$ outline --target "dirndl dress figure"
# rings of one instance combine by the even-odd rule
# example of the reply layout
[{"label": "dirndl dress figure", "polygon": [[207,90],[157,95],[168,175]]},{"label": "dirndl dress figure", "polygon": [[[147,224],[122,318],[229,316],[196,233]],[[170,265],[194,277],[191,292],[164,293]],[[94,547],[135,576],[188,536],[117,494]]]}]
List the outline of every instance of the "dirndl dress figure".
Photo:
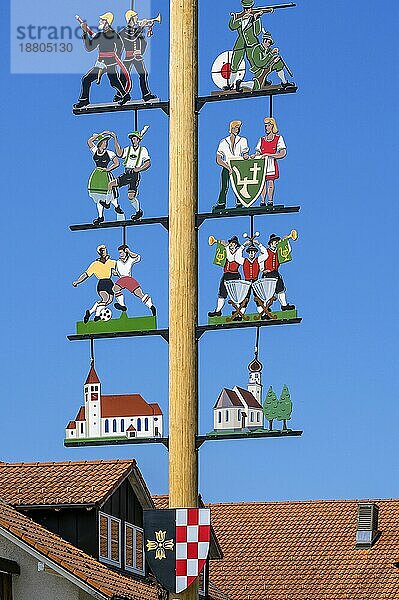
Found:
[{"label": "dirndl dress figure", "polygon": [[101,152],[95,144],[91,149],[93,155],[93,159],[96,165],[89,178],[88,183],[88,191],[89,195],[96,204],[98,212],[98,218],[93,221],[94,224],[99,224],[104,221],[103,212],[105,208],[109,209],[112,203],[117,214],[124,214],[118,202],[119,192],[117,186],[109,190],[109,182],[115,180],[113,173],[105,170],[110,163],[114,161],[116,154],[110,150],[106,149]]}]

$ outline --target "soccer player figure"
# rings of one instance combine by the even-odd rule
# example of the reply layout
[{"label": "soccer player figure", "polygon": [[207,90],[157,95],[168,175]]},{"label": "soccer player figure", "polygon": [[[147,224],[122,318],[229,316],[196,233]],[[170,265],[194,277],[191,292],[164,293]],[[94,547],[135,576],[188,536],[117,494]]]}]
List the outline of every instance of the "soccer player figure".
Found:
[{"label": "soccer player figure", "polygon": [[141,173],[149,169],[151,165],[151,160],[147,149],[140,144],[149,127],[147,125],[140,131],[134,131],[128,135],[131,141],[131,145],[124,148],[121,147],[115,133],[113,136],[117,156],[123,159],[123,163],[126,171],[115,180],[108,183],[110,191],[116,187],[121,187],[128,186],[128,197],[132,205],[136,212],[132,215],[131,220],[139,220],[143,215],[138,197],[138,189],[141,177]]},{"label": "soccer player figure", "polygon": [[262,191],[262,199],[260,205],[265,207],[265,202],[266,194],[268,199],[267,204],[269,207],[273,206],[273,202],[275,189],[275,182],[279,177],[279,170],[278,161],[286,157],[287,151],[284,139],[278,132],[276,121],[273,117],[267,117],[264,119],[265,131],[265,136],[260,138],[256,148],[256,154],[253,156],[261,156],[266,157],[267,161],[266,168],[266,179],[264,187]]},{"label": "soccer player figure", "polygon": [[285,72],[287,68],[283,60],[279,54],[279,48],[272,48],[274,41],[270,32],[267,31],[262,34],[262,43],[254,47],[252,55],[254,66],[252,70],[254,74],[254,83],[253,90],[255,91],[263,89],[273,83],[267,80],[268,75],[275,71],[281,83],[281,87],[284,89],[295,87],[295,83],[291,82],[286,79]]},{"label": "soccer player figure", "polygon": [[[244,258],[242,269],[243,269],[244,279],[252,283],[258,280],[260,273],[262,273],[264,269],[264,264],[268,256],[267,249],[258,240],[254,239],[253,240],[244,242],[248,256]],[[257,312],[262,313],[264,308],[254,299],[257,306]],[[251,294],[251,289],[248,294],[248,301]],[[245,308],[240,312],[245,313]],[[258,257],[257,255],[260,250],[260,254]]]},{"label": "soccer player figure", "polygon": [[82,273],[78,279],[71,284],[76,287],[93,275],[98,279],[97,290],[100,300],[95,302],[91,309],[87,309],[83,319],[84,323],[88,322],[92,314],[95,312],[94,321],[100,320],[100,314],[101,310],[111,303],[114,295],[113,288],[113,282],[111,278],[112,272],[116,267],[116,261],[111,259],[104,244],[97,247],[97,253],[99,254],[99,258],[90,264],[86,271]]},{"label": "soccer player figure", "polygon": [[114,188],[109,192],[109,182],[115,179],[112,172],[119,166],[119,161],[114,152],[108,150],[108,143],[111,137],[110,132],[105,131],[100,134],[95,133],[86,141],[93,155],[93,159],[96,166],[89,178],[88,187],[89,196],[93,199],[96,204],[98,213],[98,217],[92,221],[94,225],[98,225],[105,221],[103,216],[104,208],[109,208],[112,203],[116,213],[123,215],[123,211],[118,202],[119,193],[118,188]]},{"label": "soccer player figure", "polygon": [[228,294],[225,282],[232,280],[238,280],[242,278],[239,272],[239,268],[244,263],[243,252],[244,246],[240,244],[237,236],[233,236],[228,242],[222,241],[220,243],[226,247],[226,261],[224,267],[224,272],[220,282],[216,310],[207,313],[209,317],[222,316],[222,310],[225,304]]},{"label": "soccer player figure", "polygon": [[277,250],[278,243],[281,241],[281,237],[271,234],[268,242],[267,257],[264,263],[264,268],[262,276],[264,278],[277,278],[276,291],[277,297],[280,303],[282,311],[295,310],[295,305],[288,304],[286,297],[286,290],[284,282],[279,270],[280,265]]},{"label": "soccer player figure", "polygon": [[117,310],[123,311],[127,311],[127,308],[125,304],[123,290],[127,290],[138,298],[150,309],[153,316],[156,316],[156,308],[154,305],[150,296],[144,293],[139,283],[131,275],[133,265],[141,261],[141,256],[131,251],[128,246],[124,244],[118,247],[119,257],[116,263],[116,267],[114,271],[118,278],[113,287],[113,291],[116,301],[114,305]]},{"label": "soccer player figure", "polygon": [[[139,83],[143,100],[147,102],[157,97],[149,90],[148,75],[144,60],[144,55],[147,45],[147,41],[145,37],[145,28],[149,26],[151,22],[147,20],[143,20],[139,21],[137,12],[129,9],[126,13],[127,26],[119,32],[124,44],[125,51],[124,62],[126,70],[130,73],[133,66],[139,77]],[[120,78],[123,85],[126,86],[127,82],[125,72],[121,72]],[[115,100],[120,100],[119,95]]]},{"label": "soccer player figure", "polygon": [[120,58],[123,50],[123,43],[121,38],[117,32],[112,28],[114,17],[112,13],[106,13],[99,18],[98,32],[91,36],[88,32],[88,25],[84,22],[80,23],[83,31],[83,40],[86,51],[91,52],[98,49],[98,58],[94,66],[83,77],[80,97],[74,108],[78,109],[90,104],[90,92],[91,86],[94,81],[100,82],[102,75],[106,72],[111,85],[115,89],[119,99],[118,103],[122,105],[131,99],[129,92],[130,90],[129,86],[125,89],[120,79],[118,68],[125,69],[123,63]]},{"label": "soccer player figure", "polygon": [[[249,148],[247,139],[239,135],[241,130],[242,122],[238,120],[230,122],[229,132],[229,136],[221,140],[218,147],[216,157],[216,163],[222,168],[221,175],[221,184],[220,191],[217,203],[213,208],[215,212],[226,208],[227,194],[230,182],[230,175],[232,171],[230,164],[230,160],[234,158],[249,158]],[[236,197],[236,208],[242,205]]]}]

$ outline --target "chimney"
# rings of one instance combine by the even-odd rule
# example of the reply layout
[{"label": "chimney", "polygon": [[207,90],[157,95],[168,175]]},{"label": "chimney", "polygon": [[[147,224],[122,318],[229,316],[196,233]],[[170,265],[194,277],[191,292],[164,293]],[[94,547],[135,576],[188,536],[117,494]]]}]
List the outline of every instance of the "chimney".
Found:
[{"label": "chimney", "polygon": [[379,510],[377,505],[373,503],[359,503],[358,508],[356,540],[356,549],[364,549],[371,548],[381,533],[378,530],[378,514]]}]

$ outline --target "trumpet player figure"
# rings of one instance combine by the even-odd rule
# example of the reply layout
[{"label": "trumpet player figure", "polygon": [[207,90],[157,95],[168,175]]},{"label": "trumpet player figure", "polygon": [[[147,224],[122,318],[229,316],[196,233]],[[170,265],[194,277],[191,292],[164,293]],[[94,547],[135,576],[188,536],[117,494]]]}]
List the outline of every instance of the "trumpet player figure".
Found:
[{"label": "trumpet player figure", "polygon": [[272,117],[268,117],[264,118],[265,135],[260,138],[256,147],[256,152],[255,156],[265,157],[266,161],[266,180],[262,192],[261,206],[265,206],[265,199],[267,194],[267,204],[269,207],[273,206],[273,202],[275,190],[275,182],[279,177],[279,168],[278,161],[286,157],[287,153],[286,145],[283,136],[279,135],[276,120]]},{"label": "trumpet player figure", "polygon": [[226,301],[228,294],[225,282],[233,280],[240,280],[241,276],[239,272],[239,268],[244,262],[243,252],[244,246],[240,244],[237,236],[234,236],[227,241],[219,241],[218,244],[225,247],[225,257],[223,269],[224,272],[220,281],[218,293],[217,305],[214,311],[207,312],[209,317],[218,317],[222,315],[222,311]]},{"label": "trumpet player figure", "polygon": [[131,85],[129,73],[125,73],[127,82],[124,86],[120,80],[119,69],[126,71],[123,63],[120,57],[123,50],[123,42],[120,36],[112,27],[114,16],[111,12],[102,15],[99,19],[98,31],[96,34],[80,17],[76,17],[83,31],[83,42],[88,53],[98,49],[98,58],[94,66],[83,77],[80,97],[78,101],[74,106],[75,109],[80,109],[90,104],[90,92],[91,86],[94,81],[100,82],[103,74],[107,74],[110,84],[116,91],[118,104],[122,105],[131,99],[129,92]]},{"label": "trumpet player figure", "polygon": [[[150,91],[148,79],[148,72],[144,60],[144,56],[147,46],[147,41],[145,35],[146,28],[148,28],[148,36],[152,35],[152,26],[157,19],[160,23],[160,17],[155,19],[147,20],[139,20],[137,11],[132,10],[128,10],[125,15],[127,24],[119,33],[123,41],[125,52],[123,63],[127,72],[130,74],[133,66],[139,77],[139,83],[141,91],[142,99],[147,102],[157,97]],[[127,82],[125,73],[121,72],[120,78],[123,85],[126,86]],[[120,100],[120,96],[116,96],[116,100]]]},{"label": "trumpet player figure", "polygon": [[[268,242],[267,255],[266,259],[264,262],[263,278],[268,278],[277,279],[275,291],[282,310],[283,311],[295,310],[295,305],[288,304],[286,297],[286,290],[283,278],[279,272],[279,266],[284,262],[291,260],[289,243],[288,242],[288,237],[283,239],[274,234],[271,234]],[[282,254],[279,250],[279,245],[283,242],[285,242],[285,246],[288,250],[288,252],[283,252],[284,256],[282,260]],[[293,231],[290,236],[296,239],[297,233]]]}]

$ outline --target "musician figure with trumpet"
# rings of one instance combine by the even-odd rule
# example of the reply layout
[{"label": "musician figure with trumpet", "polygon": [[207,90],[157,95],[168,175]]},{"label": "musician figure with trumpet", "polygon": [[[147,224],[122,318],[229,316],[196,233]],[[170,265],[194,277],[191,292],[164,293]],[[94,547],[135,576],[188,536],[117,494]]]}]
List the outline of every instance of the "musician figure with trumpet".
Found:
[{"label": "musician figure with trumpet", "polygon": [[277,279],[275,291],[277,295],[277,298],[280,303],[282,312],[283,311],[295,310],[295,305],[288,304],[286,297],[286,290],[283,278],[279,272],[279,266],[284,263],[292,260],[289,239],[297,240],[298,234],[296,230],[292,230],[290,234],[282,239],[278,236],[274,234],[271,234],[268,242],[267,257],[264,263],[263,278]]},{"label": "musician figure with trumpet", "polygon": [[207,312],[209,317],[220,317],[228,295],[228,292],[225,283],[227,281],[236,280],[240,280],[241,278],[239,271],[240,266],[244,263],[244,259],[243,255],[244,245],[240,245],[239,241],[237,236],[232,236],[227,242],[222,240],[221,241],[217,240],[211,235],[208,242],[210,246],[217,243],[220,256],[217,263],[219,266],[223,266],[223,274],[220,283],[218,293],[217,305],[214,311]]},{"label": "musician figure with trumpet", "polygon": [[[145,65],[144,56],[147,46],[147,41],[145,37],[145,31],[147,27],[147,37],[152,37],[153,26],[155,22],[162,22],[160,13],[156,18],[139,20],[137,11],[132,10],[128,10],[125,15],[127,24],[126,27],[119,32],[124,44],[125,53],[123,62],[126,70],[130,75],[133,66],[139,77],[139,83],[143,100],[147,102],[157,97],[150,91],[148,80],[148,72]],[[127,82],[125,73],[122,71],[120,77],[122,83],[125,87]],[[115,100],[121,100],[117,96]]]}]

